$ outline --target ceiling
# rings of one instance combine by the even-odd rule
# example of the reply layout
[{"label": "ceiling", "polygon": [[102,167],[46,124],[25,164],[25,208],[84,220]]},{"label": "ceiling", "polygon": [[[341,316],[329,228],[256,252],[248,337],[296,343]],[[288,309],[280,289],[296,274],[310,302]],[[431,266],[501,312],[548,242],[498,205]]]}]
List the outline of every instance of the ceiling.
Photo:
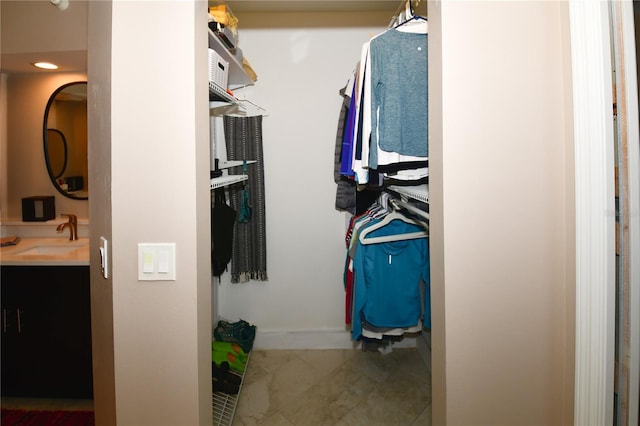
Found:
[{"label": "ceiling", "polygon": [[[37,61],[47,61],[59,64],[58,72],[87,72],[87,48],[88,0],[71,0],[68,9],[61,11],[47,0],[0,0],[0,44],[0,73],[49,72],[36,69],[31,64]],[[386,12],[391,16],[404,2],[400,0],[262,0],[230,0],[224,1],[208,0],[209,6],[226,2],[234,13],[301,12]],[[418,13],[426,15],[426,0],[419,3]]]},{"label": "ceiling", "polygon": [[0,61],[0,72],[5,73],[18,73],[35,72],[50,73],[53,71],[40,70],[30,65],[37,61],[44,61],[54,63],[60,67],[55,72],[87,72],[87,50],[82,51],[66,51],[44,52],[31,52],[11,54],[2,54]]},{"label": "ceiling", "polygon": [[209,0],[209,6],[223,3],[227,4],[233,12],[252,12],[256,13],[263,12],[326,12],[336,11],[340,12],[367,11],[394,11],[400,4],[401,0],[327,0],[323,1],[313,0],[282,0],[278,1],[266,0],[233,0],[221,1]]},{"label": "ceiling", "polygon": [[84,0],[70,0],[69,7],[63,11],[51,4],[49,0],[0,0],[0,27],[1,41],[0,72],[13,73],[36,72],[53,72],[40,70],[30,65],[35,61],[44,61],[56,63],[59,67],[58,72],[86,72],[87,68],[88,22],[88,2]]}]

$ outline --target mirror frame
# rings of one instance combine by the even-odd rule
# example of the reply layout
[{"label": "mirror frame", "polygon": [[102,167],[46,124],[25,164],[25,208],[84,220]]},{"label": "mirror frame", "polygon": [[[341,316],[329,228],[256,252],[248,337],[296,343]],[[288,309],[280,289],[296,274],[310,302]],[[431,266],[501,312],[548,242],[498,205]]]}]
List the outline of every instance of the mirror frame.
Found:
[{"label": "mirror frame", "polygon": [[[48,125],[49,111],[58,94],[70,86],[82,84],[87,85],[87,81],[75,81],[73,82],[65,83],[56,89],[49,98],[45,108],[43,124],[43,147],[45,158],[46,168],[52,184],[56,189],[59,192],[67,198],[78,200],[87,200],[89,196],[78,196],[63,190],[57,182],[58,176],[54,176],[54,172],[51,168],[48,146],[48,130],[58,130],[53,128],[49,128]],[[67,163],[67,155],[65,155],[65,170]],[[64,154],[68,154],[66,150]]]},{"label": "mirror frame", "polygon": [[[45,158],[47,166],[51,171],[51,176],[56,179],[62,176],[66,170],[68,159],[68,147],[64,133],[57,129],[53,128],[48,128],[46,132],[47,132],[47,138],[45,150]],[[50,135],[50,131],[58,134],[62,144],[63,158],[62,164],[60,172],[56,174],[52,169],[50,154],[49,149]]]}]

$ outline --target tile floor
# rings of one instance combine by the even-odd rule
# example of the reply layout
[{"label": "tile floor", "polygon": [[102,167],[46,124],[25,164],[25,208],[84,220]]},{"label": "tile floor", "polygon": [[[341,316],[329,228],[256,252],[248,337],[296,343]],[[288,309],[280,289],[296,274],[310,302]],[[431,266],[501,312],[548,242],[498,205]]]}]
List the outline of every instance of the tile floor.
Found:
[{"label": "tile floor", "polygon": [[309,350],[253,351],[238,402],[233,425],[238,426],[260,425],[295,426],[334,425],[431,425],[431,392],[430,377],[424,362],[416,349],[396,349],[385,355],[378,352],[367,352],[353,350]]},{"label": "tile floor", "polygon": [[[253,351],[238,402],[233,425],[238,426],[262,425],[295,426],[335,425],[350,426],[361,425],[374,426],[409,425],[431,426],[431,390],[429,373],[424,362],[416,349],[396,349],[385,355],[375,352],[363,352],[356,349],[346,350],[309,350]],[[63,409],[92,410],[92,401],[72,400],[49,400],[22,398],[2,398],[2,407],[7,408]]]}]

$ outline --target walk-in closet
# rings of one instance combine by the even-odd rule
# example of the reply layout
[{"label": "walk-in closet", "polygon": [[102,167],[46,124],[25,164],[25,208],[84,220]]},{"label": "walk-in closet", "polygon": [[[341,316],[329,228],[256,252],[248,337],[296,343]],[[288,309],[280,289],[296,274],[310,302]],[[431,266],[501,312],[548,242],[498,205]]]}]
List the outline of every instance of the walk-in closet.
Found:
[{"label": "walk-in closet", "polygon": [[[629,168],[618,168],[619,182],[637,183],[637,109],[631,2],[335,0],[302,1],[232,0],[225,2],[237,19],[235,35],[209,21],[210,0],[105,1],[1,0],[2,66],[0,81],[0,166],[2,232],[20,219],[21,197],[54,195],[57,213],[76,214],[88,236],[94,417],[97,424],[211,424],[212,384],[238,396],[238,403],[226,400],[236,424],[339,424],[452,424],[613,424],[614,314],[615,218],[611,60],[616,57],[616,129],[627,143]],[[373,63],[381,36],[413,14],[427,18],[427,42],[413,51],[428,55],[426,77],[397,61],[393,77],[426,85],[428,128],[410,125],[429,138],[406,153],[415,169],[392,169],[377,149],[342,156],[345,131],[368,138],[389,149],[377,120],[387,112],[357,105],[348,121],[352,98],[367,97],[367,77],[375,78],[377,68],[364,68],[364,80],[359,80],[362,58]],[[43,112],[54,88],[87,78],[87,145],[89,196],[85,201],[66,198],[52,186],[43,155]],[[405,246],[428,260],[429,268],[401,268],[414,283],[402,292],[371,294],[357,277],[379,278],[374,268],[410,265],[394,251]],[[637,222],[633,215],[637,192],[629,185],[629,224],[630,330],[637,329]],[[36,72],[22,53],[45,53],[48,45],[59,59],[82,57],[81,67]],[[617,384],[631,390],[617,402],[637,401],[637,368],[621,369]],[[412,115],[421,98],[418,90],[392,104],[409,106],[392,123],[424,122]],[[158,276],[151,277],[144,250],[159,244],[176,249],[158,253]],[[212,40],[230,51],[209,74],[208,46]],[[637,367],[638,333],[629,333],[630,367]],[[28,70],[19,80],[5,69],[17,61]],[[400,336],[372,335],[386,320]],[[58,236],[54,225],[45,222],[27,227]],[[629,405],[628,419],[637,420],[637,406]],[[411,308],[385,309],[382,302]],[[366,173],[377,161],[379,174]],[[417,177],[415,186],[399,180]],[[245,73],[236,81],[235,65]],[[355,271],[350,293],[347,276]]]},{"label": "walk-in closet", "polygon": [[[388,354],[396,348],[420,348],[423,364],[429,365],[428,335],[430,328],[428,233],[427,18],[426,2],[414,1],[370,2],[225,2],[227,16],[221,16],[227,32],[213,24],[215,37],[228,41],[235,58],[216,58],[229,68],[230,101],[214,93],[210,103],[213,177],[212,186],[213,209],[220,222],[212,221],[213,239],[224,245],[220,193],[237,214],[232,239],[251,246],[264,244],[267,265],[244,268],[235,256],[245,248],[234,246],[232,259],[213,278],[213,326],[243,320],[257,328],[254,347],[263,350],[306,350],[347,349]],[[258,116],[260,124],[246,124],[260,134],[261,157],[233,152],[232,120],[249,122]],[[385,273],[372,269],[370,256],[381,256],[389,250],[394,254],[385,254],[384,264],[393,267]],[[237,235],[261,215],[263,235]],[[254,78],[246,83],[231,78],[235,61]],[[249,204],[253,212],[245,224],[241,217]],[[260,179],[233,183],[234,175],[251,180],[256,173]],[[252,131],[246,130],[239,135],[250,140]],[[251,192],[258,185],[263,185],[261,195]],[[214,167],[236,161],[233,168]],[[210,64],[213,74],[220,68],[218,63]],[[218,401],[218,408],[235,403]],[[250,262],[258,253],[244,255]],[[209,2],[214,12],[219,3]],[[363,219],[354,227],[354,218]],[[370,145],[371,135],[378,138]]]}]

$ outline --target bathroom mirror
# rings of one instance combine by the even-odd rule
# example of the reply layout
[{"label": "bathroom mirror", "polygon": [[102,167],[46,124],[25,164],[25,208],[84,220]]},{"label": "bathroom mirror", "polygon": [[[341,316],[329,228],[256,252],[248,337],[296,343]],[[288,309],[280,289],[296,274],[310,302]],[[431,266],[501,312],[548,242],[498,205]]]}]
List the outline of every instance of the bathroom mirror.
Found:
[{"label": "bathroom mirror", "polygon": [[47,170],[53,185],[61,193],[67,197],[75,199],[88,199],[88,171],[87,148],[88,135],[87,128],[87,82],[73,82],[62,85],[54,91],[48,101],[45,109],[43,130],[44,152]]},{"label": "bathroom mirror", "polygon": [[54,179],[62,178],[66,169],[68,154],[68,148],[65,136],[60,130],[49,128],[47,131],[47,150],[45,154],[47,158],[47,162],[51,170],[51,174]]}]

